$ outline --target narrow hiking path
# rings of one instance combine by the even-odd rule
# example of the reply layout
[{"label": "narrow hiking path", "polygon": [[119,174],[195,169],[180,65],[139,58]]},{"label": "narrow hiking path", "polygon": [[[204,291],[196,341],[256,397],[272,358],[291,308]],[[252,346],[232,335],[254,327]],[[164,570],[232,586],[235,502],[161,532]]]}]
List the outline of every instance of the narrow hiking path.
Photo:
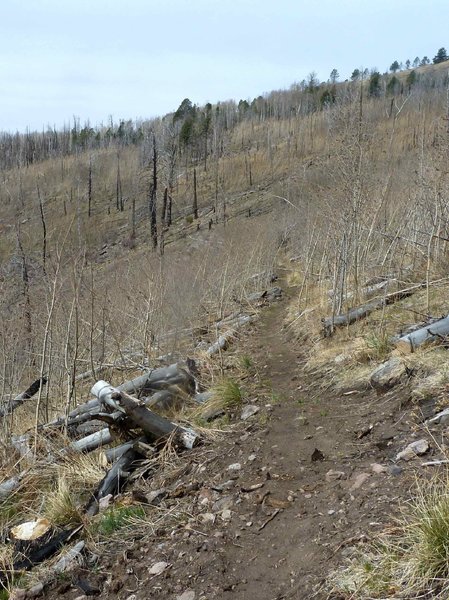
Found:
[{"label": "narrow hiking path", "polygon": [[[171,492],[154,510],[153,525],[130,538],[120,532],[93,570],[83,569],[76,575],[97,585],[100,599],[125,600],[143,600],[149,598],[185,600],[236,599],[242,600],[321,599],[330,597],[325,584],[329,574],[343,559],[352,546],[369,538],[391,521],[392,507],[410,489],[407,473],[374,472],[371,465],[377,463],[388,464],[398,448],[393,438],[409,430],[399,397],[391,394],[378,398],[373,391],[354,390],[348,395],[323,390],[318,379],[304,371],[305,349],[284,325],[289,296],[295,291],[287,289],[284,299],[262,310],[258,321],[229,351],[230,358],[248,357],[253,366],[247,401],[258,408],[257,413],[217,440],[180,457],[169,477],[141,481],[140,491],[145,492],[163,486]],[[80,591],[73,579],[45,592],[45,598],[80,599]],[[167,565],[157,575],[153,569],[160,564]]]},{"label": "narrow hiking path", "polygon": [[[279,507],[278,513],[261,531],[248,526],[240,532],[238,543],[226,549],[226,558],[233,566],[228,588],[222,598],[238,597],[247,600],[272,600],[284,598],[327,598],[324,584],[331,568],[340,562],[345,546],[371,534],[390,518],[390,502],[396,496],[397,479],[390,475],[373,473],[371,464],[382,462],[392,454],[388,441],[401,429],[395,419],[397,405],[391,397],[380,401],[372,390],[343,395],[321,390],[318,382],[304,372],[304,349],[284,326],[286,303],[285,299],[264,312],[253,336],[245,342],[245,352],[251,354],[265,384],[269,383],[272,390],[272,413],[263,436],[259,436],[252,471],[266,477],[264,492],[269,492],[264,504],[268,520]],[[371,424],[373,428],[367,437],[363,433]],[[248,514],[248,522],[254,519],[254,515]]]}]

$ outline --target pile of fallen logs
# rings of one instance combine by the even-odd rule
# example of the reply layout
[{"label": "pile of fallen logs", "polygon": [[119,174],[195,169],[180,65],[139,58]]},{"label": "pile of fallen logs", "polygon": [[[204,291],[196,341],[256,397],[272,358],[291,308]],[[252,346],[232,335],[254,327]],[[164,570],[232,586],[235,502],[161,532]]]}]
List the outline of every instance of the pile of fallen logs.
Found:
[{"label": "pile of fallen logs", "polygon": [[[72,440],[62,449],[56,450],[48,443],[46,456],[33,452],[33,437],[31,433],[13,437],[12,444],[27,464],[26,469],[0,485],[0,499],[4,501],[16,491],[29,473],[38,472],[61,459],[70,457],[71,453],[89,452],[102,447],[102,461],[107,470],[104,477],[82,510],[86,516],[93,516],[98,513],[101,501],[105,498],[111,499],[122,491],[133,471],[145,458],[154,457],[168,439],[181,450],[190,449],[201,440],[196,431],[172,421],[160,413],[175,407],[188,399],[195,403],[196,387],[194,361],[189,360],[190,370],[187,364],[175,364],[155,369],[115,387],[102,380],[96,382],[91,391],[94,398],[77,407],[66,416],[40,426],[39,431],[39,442],[51,439],[55,432],[65,430],[67,437]],[[65,544],[76,537],[81,529],[72,527],[57,530],[45,519],[37,519],[12,529],[8,536],[16,551],[17,560],[12,565],[12,571],[27,570],[53,555]],[[87,422],[94,432],[79,437],[85,430]],[[36,392],[45,381],[40,381],[33,385]],[[0,583],[6,580],[7,573],[0,573]],[[14,409],[8,406],[6,412]]]},{"label": "pile of fallen logs", "polygon": [[[201,441],[198,432],[168,418],[166,414],[173,414],[188,401],[194,406],[206,402],[211,396],[210,392],[200,392],[197,363],[192,359],[166,366],[147,370],[143,374],[115,387],[105,380],[98,380],[91,390],[92,398],[75,408],[67,414],[37,427],[35,431],[11,437],[11,445],[20,457],[18,464],[24,465],[23,470],[0,484],[0,501],[9,500],[21,487],[28,476],[68,458],[74,453],[87,453],[101,448],[101,463],[107,471],[81,511],[87,516],[97,515],[104,499],[109,501],[122,491],[135,469],[146,459],[153,459],[168,441],[182,451],[191,449]],[[27,570],[54,554],[65,544],[76,537],[83,527],[56,529],[45,519],[38,519],[13,528],[7,535],[16,550],[17,559],[12,566],[12,570]],[[236,312],[215,324],[216,340],[199,353],[205,360],[226,348],[237,334],[237,330],[253,321],[255,315]],[[47,382],[42,378],[33,383],[26,391],[10,400],[0,412],[1,417],[9,414],[39,391]],[[253,295],[248,301],[258,305],[281,298],[280,287]],[[84,546],[79,541],[67,555],[76,557]],[[68,440],[63,448],[55,449],[54,438]],[[8,576],[0,571],[0,582]],[[59,569],[66,562],[59,561]]]}]

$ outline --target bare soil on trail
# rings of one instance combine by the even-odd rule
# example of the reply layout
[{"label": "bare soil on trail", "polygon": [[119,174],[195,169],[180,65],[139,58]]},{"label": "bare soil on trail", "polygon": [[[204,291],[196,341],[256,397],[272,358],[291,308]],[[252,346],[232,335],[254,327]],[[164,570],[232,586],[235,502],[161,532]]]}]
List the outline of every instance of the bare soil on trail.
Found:
[{"label": "bare soil on trail", "polygon": [[[354,390],[337,395],[331,390],[324,391],[318,377],[304,374],[303,349],[284,326],[286,299],[262,310],[260,320],[232,349],[233,354],[251,357],[262,393],[254,395],[252,386],[247,401],[260,409],[257,413],[215,442],[184,455],[172,480],[163,482],[171,492],[154,511],[174,515],[169,525],[163,521],[131,543],[120,539],[108,546],[94,569],[77,572],[73,578],[54,585],[43,594],[45,598],[78,598],[83,593],[74,583],[79,576],[99,588],[98,599],[141,600],[149,598],[195,600],[223,599],[266,600],[328,598],[329,592],[325,584],[329,573],[341,563],[352,546],[363,543],[390,522],[398,499],[408,496],[414,468],[407,464],[400,473],[374,473],[371,464],[392,465],[392,459],[411,439],[405,391],[378,396],[372,390]],[[159,574],[152,568],[157,563],[164,563]],[[160,482],[148,481],[146,492]]]}]

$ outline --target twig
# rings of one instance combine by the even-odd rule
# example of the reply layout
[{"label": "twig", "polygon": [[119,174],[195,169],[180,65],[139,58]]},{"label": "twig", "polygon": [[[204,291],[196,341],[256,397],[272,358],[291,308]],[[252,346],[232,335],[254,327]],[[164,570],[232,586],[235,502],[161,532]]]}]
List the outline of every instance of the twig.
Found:
[{"label": "twig", "polygon": [[261,523],[263,524],[258,528],[258,531],[260,531],[265,528],[267,524],[271,522],[281,511],[281,509],[276,509],[265,522]]}]

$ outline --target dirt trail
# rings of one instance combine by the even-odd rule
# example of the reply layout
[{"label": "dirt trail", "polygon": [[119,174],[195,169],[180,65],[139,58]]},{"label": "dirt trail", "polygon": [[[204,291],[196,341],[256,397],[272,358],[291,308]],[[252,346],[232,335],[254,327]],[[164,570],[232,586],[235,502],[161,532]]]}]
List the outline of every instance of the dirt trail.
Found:
[{"label": "dirt trail", "polygon": [[[351,545],[377,531],[391,519],[391,503],[408,490],[407,474],[373,473],[371,463],[388,464],[397,450],[402,431],[408,431],[397,396],[389,395],[379,398],[371,391],[360,391],[347,395],[320,391],[319,382],[303,373],[303,349],[283,326],[287,303],[285,299],[263,311],[253,330],[232,349],[236,355],[248,355],[255,364],[265,391],[271,388],[271,397],[249,398],[260,407],[259,413],[244,423],[241,428],[207,450],[209,458],[205,461],[201,449],[189,455],[191,462],[187,473],[174,483],[179,487],[195,481],[192,493],[186,493],[182,510],[191,515],[189,526],[156,531],[154,535],[139,542],[102,565],[97,583],[102,591],[98,597],[137,600],[152,598],[192,600],[224,599],[265,600],[328,598],[323,583]],[[66,588],[47,592],[47,598],[76,598],[81,592]],[[171,566],[159,576],[149,575],[149,567],[159,561],[164,561]],[[370,423],[373,428],[365,435]]]},{"label": "dirt trail", "polygon": [[[295,498],[291,506],[283,508],[261,532],[250,528],[241,533],[238,546],[226,549],[226,557],[232,564],[233,588],[223,594],[223,598],[267,599],[327,597],[322,585],[332,565],[341,560],[341,551],[347,541],[362,536],[386,518],[393,481],[391,476],[373,474],[370,464],[384,461],[389,437],[393,435],[386,422],[393,413],[391,400],[380,403],[374,393],[365,391],[342,396],[320,391],[316,381],[304,374],[302,349],[283,327],[285,303],[279,303],[264,314],[257,330],[249,344],[259,368],[271,383],[275,403],[266,434],[259,438],[260,446],[252,469],[267,467],[271,477],[264,487],[274,499]],[[374,427],[370,436],[358,438],[367,426],[381,421],[383,426]],[[366,481],[351,491],[361,473],[367,473]],[[343,473],[340,480],[326,474],[331,470]]]}]

